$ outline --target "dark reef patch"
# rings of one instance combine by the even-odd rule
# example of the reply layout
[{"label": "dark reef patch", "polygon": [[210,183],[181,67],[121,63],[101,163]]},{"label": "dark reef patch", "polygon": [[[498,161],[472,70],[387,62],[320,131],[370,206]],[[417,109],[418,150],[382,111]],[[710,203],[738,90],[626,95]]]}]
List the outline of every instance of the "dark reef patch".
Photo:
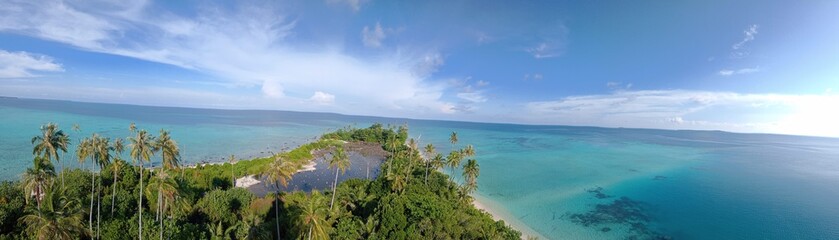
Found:
[{"label": "dark reef patch", "polygon": [[654,177],[653,180],[664,180],[668,178],[669,177],[658,175]]},{"label": "dark reef patch", "polygon": [[596,188],[585,190],[589,193],[590,193],[594,194],[595,198],[600,199],[604,199],[614,197],[603,193],[603,188],[601,187],[596,187]]},{"label": "dark reef patch", "polygon": [[[596,204],[592,210],[584,213],[568,213],[567,219],[579,225],[594,228],[602,232],[609,232],[613,230],[612,227],[602,225],[621,225],[626,226],[629,230],[625,239],[639,240],[642,239],[672,239],[672,237],[663,235],[659,232],[652,229],[649,225],[653,218],[647,214],[649,207],[646,203],[634,200],[625,196],[623,196],[609,203],[603,204]],[[612,197],[603,193],[603,188],[597,188],[587,190],[587,192],[595,194],[598,199],[602,199]]]}]

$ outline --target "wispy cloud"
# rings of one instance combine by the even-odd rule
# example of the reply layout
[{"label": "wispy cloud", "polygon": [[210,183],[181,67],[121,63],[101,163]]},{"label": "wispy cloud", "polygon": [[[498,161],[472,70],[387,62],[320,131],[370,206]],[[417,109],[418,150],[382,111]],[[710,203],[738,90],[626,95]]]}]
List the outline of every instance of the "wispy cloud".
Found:
[{"label": "wispy cloud", "polygon": [[760,67],[755,67],[753,68],[744,68],[735,70],[725,69],[719,71],[718,74],[722,76],[729,76],[742,74],[746,74],[755,73],[760,71]]},{"label": "wispy cloud", "polygon": [[362,41],[364,45],[368,47],[377,48],[381,46],[383,41],[386,37],[386,35],[379,22],[377,22],[373,28],[365,26],[362,31]]},{"label": "wispy cloud", "polygon": [[736,58],[740,58],[749,55],[749,52],[743,49],[746,45],[748,43],[754,40],[757,34],[758,34],[758,30],[759,26],[755,24],[748,27],[744,32],[744,37],[741,41],[736,43],[732,45],[731,57]]},{"label": "wispy cloud", "polygon": [[566,40],[569,30],[563,23],[557,23],[548,28],[542,30],[535,42],[532,46],[525,48],[525,51],[533,56],[533,57],[538,59],[551,58],[559,56],[564,52],[565,48]]},{"label": "wispy cloud", "polygon": [[[260,89],[264,97],[283,101],[267,101],[278,105],[282,102],[306,103],[309,96],[301,94],[319,91],[341,96],[343,100],[357,104],[358,108],[353,108],[353,113],[398,116],[410,116],[434,114],[449,111],[451,104],[441,100],[446,85],[428,78],[445,62],[440,54],[381,53],[377,56],[361,58],[347,53],[339,47],[325,45],[313,50],[302,50],[287,39],[295,35],[296,21],[287,19],[281,7],[249,5],[245,3],[234,8],[201,8],[192,16],[188,17],[158,9],[151,10],[141,5],[117,2],[105,7],[95,4],[67,4],[57,0],[47,0],[38,3],[14,0],[0,5],[0,32],[10,32],[67,44],[84,50],[124,56],[183,67],[224,79],[239,87]],[[353,6],[359,6],[362,1],[348,1]]]},{"label": "wispy cloud", "polygon": [[[662,90],[658,91],[619,91],[611,94],[572,96],[553,101],[529,102],[526,106],[531,122],[545,124],[591,125],[600,126],[684,129],[719,129],[731,131],[768,132],[795,134],[839,136],[839,129],[832,128],[830,121],[839,121],[839,111],[833,107],[839,105],[839,96],[825,95],[743,94],[728,92],[688,91],[682,90]],[[752,121],[758,115],[762,122]]]},{"label": "wispy cloud", "polygon": [[543,80],[544,76],[540,73],[535,73],[531,74],[526,74],[523,76],[523,80],[525,81],[532,80],[536,81]]},{"label": "wispy cloud", "polygon": [[474,92],[462,92],[457,94],[457,97],[464,100],[468,101],[472,103],[479,103],[486,102],[487,100],[480,91],[476,91]]},{"label": "wispy cloud", "polygon": [[34,54],[26,52],[11,52],[0,49],[0,78],[24,78],[37,76],[34,72],[60,72],[64,71],[63,67],[48,56]]},{"label": "wispy cloud", "polygon": [[368,1],[369,0],[327,0],[328,3],[336,4],[345,5],[349,6],[353,11],[357,12],[360,10],[362,5]]}]

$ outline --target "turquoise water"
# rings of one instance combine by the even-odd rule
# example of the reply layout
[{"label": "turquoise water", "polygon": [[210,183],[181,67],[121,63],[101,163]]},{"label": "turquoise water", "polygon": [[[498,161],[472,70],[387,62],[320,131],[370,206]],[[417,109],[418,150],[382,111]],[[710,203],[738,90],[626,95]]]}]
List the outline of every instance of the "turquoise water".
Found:
[{"label": "turquoise water", "polygon": [[[546,237],[553,239],[652,239],[670,237],[677,239],[839,239],[839,139],[709,132],[514,125],[392,119],[323,114],[268,111],[234,111],[149,107],[36,100],[0,99],[0,179],[15,179],[31,162],[30,138],[38,133],[38,126],[49,121],[56,122],[76,139],[77,134],[69,130],[73,123],[81,124],[83,137],[95,131],[110,137],[125,137],[131,122],[144,129],[155,130],[166,127],[180,144],[185,162],[219,161],[224,156],[235,154],[241,158],[261,156],[295,146],[331,129],[353,124],[363,127],[373,122],[388,124],[409,124],[412,136],[424,143],[433,142],[442,153],[452,148],[447,138],[450,132],[457,131],[461,142],[457,147],[472,143],[477,150],[477,159],[480,165],[479,194],[502,206],[514,217]],[[77,165],[68,155],[67,165]]]}]

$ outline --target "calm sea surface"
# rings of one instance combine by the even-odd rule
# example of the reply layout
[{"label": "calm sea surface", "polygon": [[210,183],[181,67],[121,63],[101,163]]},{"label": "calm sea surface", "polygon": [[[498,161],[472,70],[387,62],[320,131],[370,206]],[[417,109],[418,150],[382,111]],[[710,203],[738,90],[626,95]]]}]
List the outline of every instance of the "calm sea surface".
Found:
[{"label": "calm sea surface", "polygon": [[[39,133],[39,125],[54,121],[77,143],[80,136],[88,136],[94,132],[113,138],[123,138],[129,135],[128,125],[132,123],[155,134],[161,129],[168,129],[181,148],[184,161],[190,163],[222,161],[222,157],[234,154],[240,159],[269,155],[311,140],[325,132],[349,125],[365,127],[374,122],[397,125],[407,123],[413,136],[423,143],[434,143],[442,153],[451,150],[448,134],[456,130],[461,141],[456,147],[472,144],[476,147],[480,171],[478,194],[504,207],[512,215],[544,236],[555,239],[650,239],[667,236],[677,239],[839,239],[839,139],[715,132],[618,129],[554,126],[535,126],[411,120],[349,116],[333,114],[268,111],[237,111],[154,107],[0,98],[0,180],[16,179],[31,163],[31,138]],[[63,156],[66,167],[79,166],[70,152]],[[73,123],[82,127],[80,132],[71,131]],[[367,170],[350,171],[356,176]]]}]

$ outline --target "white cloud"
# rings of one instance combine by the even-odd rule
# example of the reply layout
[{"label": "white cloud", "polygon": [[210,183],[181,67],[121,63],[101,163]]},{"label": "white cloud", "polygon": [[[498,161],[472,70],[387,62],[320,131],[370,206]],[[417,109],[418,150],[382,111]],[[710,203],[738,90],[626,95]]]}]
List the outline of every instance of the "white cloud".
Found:
[{"label": "white cloud", "polygon": [[48,56],[33,54],[26,52],[11,52],[0,49],[0,78],[22,78],[33,77],[37,76],[32,71],[55,72],[60,72],[64,71],[63,67]]},{"label": "white cloud", "polygon": [[362,40],[363,44],[367,47],[377,48],[381,46],[382,42],[386,37],[385,33],[378,21],[375,26],[372,28],[365,26],[362,31]]},{"label": "white cloud", "polygon": [[487,101],[486,97],[484,97],[482,93],[478,91],[474,92],[462,92],[457,94],[457,97],[464,100],[468,101],[472,103],[480,103],[485,102]]},{"label": "white cloud", "polygon": [[323,105],[329,105],[333,104],[335,100],[335,96],[331,94],[319,91],[317,91],[308,99],[311,101],[318,104]]},{"label": "white cloud", "polygon": [[[17,1],[0,4],[0,32],[10,32],[63,43],[85,50],[125,56],[187,68],[226,80],[238,88],[258,88],[264,97],[287,100],[268,102],[277,104],[270,108],[279,108],[288,100],[306,100],[309,96],[299,94],[320,91],[342,96],[342,102],[353,103],[360,107],[343,106],[345,110],[355,114],[374,114],[388,116],[433,116],[444,111],[449,104],[440,99],[446,85],[427,79],[445,62],[439,53],[414,55],[403,52],[385,53],[367,58],[356,57],[345,52],[339,47],[328,45],[303,49],[297,47],[287,39],[294,36],[295,21],[285,20],[283,10],[269,6],[245,5],[229,8],[199,8],[195,16],[185,17],[158,9],[151,11],[135,5],[119,6],[122,2],[114,3],[105,10],[117,9],[118,14],[103,10],[98,4],[66,4],[57,0],[36,3]],[[348,2],[358,7],[361,1]]]},{"label": "white cloud", "polygon": [[[680,90],[662,90],[660,91],[621,91],[603,95],[570,96],[554,101],[529,102],[526,106],[528,119],[521,119],[528,122],[544,124],[591,125],[597,126],[684,129],[719,130],[830,136],[839,136],[839,129],[832,125],[839,120],[839,110],[833,106],[839,106],[839,96],[824,95],[743,94],[727,92],[688,91]],[[763,122],[754,122],[759,118]]]},{"label": "white cloud", "polygon": [[736,70],[724,69],[719,71],[718,74],[724,76],[728,76],[742,74],[746,74],[755,73],[760,71],[760,67],[755,67],[753,68],[745,68]]},{"label": "white cloud", "polygon": [[414,65],[413,70],[414,74],[420,77],[427,77],[438,71],[437,70],[445,63],[445,61],[440,53],[433,53],[431,54],[426,54],[419,62]]},{"label": "white cloud", "polygon": [[525,74],[523,78],[523,80],[527,81],[530,80],[539,81],[537,80],[541,80],[545,77],[540,73],[534,73],[532,74]]},{"label": "white cloud", "polygon": [[480,80],[476,82],[476,86],[479,87],[483,87],[489,85],[490,83],[486,81]]},{"label": "white cloud", "polygon": [[730,55],[733,58],[742,58],[747,56],[751,53],[743,50],[747,43],[753,41],[758,33],[757,28],[758,30],[759,25],[751,25],[748,29],[744,30],[744,36],[743,40],[732,45],[732,51]]},{"label": "white cloud", "polygon": [[569,32],[568,28],[562,23],[558,23],[556,24],[550,25],[550,27],[541,30],[536,40],[531,47],[524,48],[524,50],[535,58],[539,59],[556,57],[561,55],[564,50],[567,36]]},{"label": "white cloud", "polygon": [[756,35],[758,34],[757,28],[760,26],[756,25],[750,25],[748,29],[744,30],[744,39],[739,42],[732,45],[732,50],[737,50],[743,47],[747,43],[754,40]]},{"label": "white cloud", "polygon": [[328,3],[337,4],[344,4],[350,7],[353,11],[357,12],[361,9],[361,5],[368,1],[366,0],[327,0]]}]

